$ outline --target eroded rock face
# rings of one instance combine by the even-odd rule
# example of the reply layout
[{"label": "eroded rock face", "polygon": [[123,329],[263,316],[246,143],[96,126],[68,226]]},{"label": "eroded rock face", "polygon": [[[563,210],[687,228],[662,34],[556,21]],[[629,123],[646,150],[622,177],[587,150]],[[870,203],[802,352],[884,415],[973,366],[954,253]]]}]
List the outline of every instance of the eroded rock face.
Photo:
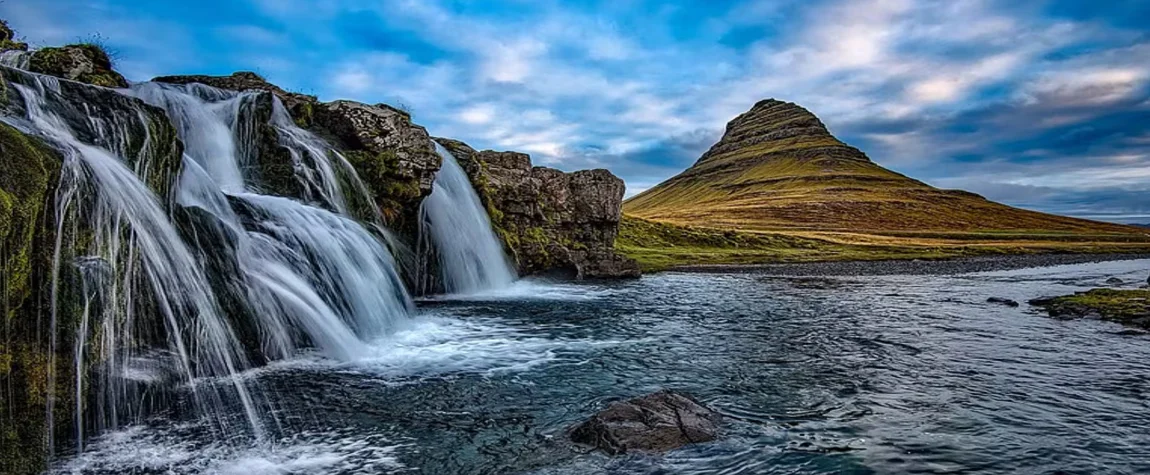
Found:
[{"label": "eroded rock face", "polygon": [[377,205],[389,223],[396,227],[410,229],[414,226],[420,202],[431,193],[433,182],[442,162],[426,129],[412,123],[408,113],[383,104],[369,105],[351,101],[340,100],[329,103],[321,103],[314,106],[312,129],[332,140],[356,169],[358,174],[372,190]]},{"label": "eroded rock face", "polygon": [[591,445],[614,455],[630,452],[664,452],[690,444],[710,441],[716,438],[721,417],[718,413],[703,406],[688,396],[668,391],[661,392],[612,404],[572,430],[570,437],[576,443]]},{"label": "eroded rock face", "polygon": [[559,272],[578,278],[613,277],[638,277],[639,269],[633,260],[617,254],[614,249],[621,213],[622,198],[625,190],[624,182],[606,170],[587,170],[568,173],[545,167],[533,167],[528,155],[516,152],[476,151],[462,142],[449,139],[435,139],[453,154],[467,172],[487,209],[493,224],[516,262],[521,275]]},{"label": "eroded rock face", "polygon": [[31,54],[28,67],[30,71],[99,86],[114,88],[126,88],[128,84],[124,77],[112,69],[111,61],[106,52],[98,46],[93,44],[78,44],[59,47],[50,47],[37,50]]}]

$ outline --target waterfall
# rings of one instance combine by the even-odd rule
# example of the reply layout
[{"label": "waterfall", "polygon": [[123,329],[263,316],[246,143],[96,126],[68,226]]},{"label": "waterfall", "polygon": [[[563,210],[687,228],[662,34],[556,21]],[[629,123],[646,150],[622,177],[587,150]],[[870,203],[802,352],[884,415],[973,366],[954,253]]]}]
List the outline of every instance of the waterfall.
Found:
[{"label": "waterfall", "polygon": [[382,336],[408,314],[412,305],[392,258],[378,237],[348,216],[347,198],[340,182],[350,182],[358,200],[370,201],[365,187],[347,162],[319,138],[295,125],[277,99],[272,98],[268,124],[277,131],[278,145],[288,149],[297,178],[314,204],[306,204],[291,199],[260,194],[261,184],[250,172],[259,146],[252,122],[250,112],[261,98],[259,93],[226,91],[199,84],[179,85],[145,83],[132,86],[132,94],[167,111],[185,144],[188,165],[181,177],[178,199],[184,206],[202,208],[231,232],[235,263],[242,276],[240,292],[261,331],[263,353],[274,360],[294,353],[299,343],[293,334],[302,331],[306,341],[334,358],[351,359],[364,354],[362,340]]},{"label": "waterfall", "polygon": [[[23,132],[43,138],[65,157],[55,198],[56,240],[51,278],[48,381],[53,386],[57,378],[57,334],[74,334],[75,436],[80,451],[86,434],[141,423],[154,408],[178,411],[189,398],[195,413],[226,433],[238,433],[233,415],[238,407],[246,417],[241,433],[262,439],[264,419],[273,414],[271,402],[253,382],[237,374],[250,367],[249,353],[271,360],[288,358],[309,347],[333,359],[350,360],[366,354],[368,341],[388,334],[411,315],[413,306],[389,249],[387,232],[377,214],[351,217],[349,203],[372,203],[367,189],[348,162],[319,138],[294,124],[279,100],[265,93],[225,91],[197,84],[184,86],[144,83],[106,95],[124,101],[103,114],[61,93],[62,80],[0,67],[23,100],[23,107],[8,107],[0,119]],[[269,133],[289,161],[301,194],[292,198],[270,195],[257,170]],[[165,111],[185,147],[180,164],[160,164],[156,144],[171,142],[171,137],[155,137],[157,110],[114,94],[132,96]],[[54,421],[55,389],[49,388],[46,420]],[[168,180],[173,181],[170,197],[156,195]],[[49,422],[49,451],[55,445]],[[87,87],[68,82],[69,90]],[[179,169],[178,178],[164,174]]]},{"label": "waterfall", "polygon": [[446,291],[450,293],[467,293],[503,287],[511,284],[516,278],[516,274],[504,253],[501,242],[494,232],[488,215],[468,177],[453,155],[437,142],[434,147],[442,158],[442,166],[433,183],[433,192],[421,205],[422,238],[430,237],[430,241],[438,258],[438,270]]},{"label": "waterfall", "polygon": [[[101,147],[82,142],[61,114],[84,117],[85,112],[62,97],[58,79],[19,72],[20,83],[12,83],[24,103],[25,117],[3,117],[7,123],[48,140],[64,157],[56,200],[57,231],[52,273],[49,347],[47,421],[54,419],[57,337],[62,325],[78,319],[75,348],[76,434],[80,450],[85,432],[86,356],[90,355],[103,361],[97,400],[100,408],[95,430],[117,427],[122,408],[132,417],[143,416],[134,407],[118,408],[133,381],[119,376],[130,372],[130,362],[146,355],[140,353],[142,343],[159,343],[170,372],[188,386],[196,406],[226,429],[230,423],[222,418],[223,407],[241,404],[251,433],[258,438],[262,432],[255,399],[244,382],[231,376],[248,366],[239,343],[219,308],[213,289],[191,250],[182,241],[159,198],[142,180],[154,160],[146,137],[134,161],[134,169],[127,166],[129,129],[150,130],[142,111],[124,116],[100,117],[86,116],[91,130],[100,132]],[[63,300],[62,274],[76,268],[82,282],[77,315],[66,314],[75,303]],[[144,305],[155,313],[155,321],[139,322],[137,312]],[[226,377],[231,385],[199,384],[204,378]],[[102,340],[91,341],[89,331],[99,324]],[[52,448],[54,434],[49,429],[48,446]],[[148,305],[138,300],[144,295],[150,296]],[[136,336],[141,330],[156,334]],[[80,223],[91,232],[79,232]],[[146,283],[147,289],[137,288],[137,283]]]}]

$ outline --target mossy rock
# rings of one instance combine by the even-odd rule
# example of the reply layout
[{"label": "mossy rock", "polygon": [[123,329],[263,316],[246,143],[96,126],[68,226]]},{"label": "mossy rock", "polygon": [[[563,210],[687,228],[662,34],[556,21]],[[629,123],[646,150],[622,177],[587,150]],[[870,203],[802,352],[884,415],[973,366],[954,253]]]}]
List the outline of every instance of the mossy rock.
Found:
[{"label": "mossy rock", "polygon": [[16,36],[13,30],[9,26],[5,20],[0,20],[0,52],[12,50],[27,51],[28,47],[27,43],[16,41]]},{"label": "mossy rock", "polygon": [[0,168],[0,241],[3,247],[0,253],[0,265],[3,269],[4,295],[8,296],[6,319],[11,319],[28,295],[30,288],[29,276],[32,266],[33,240],[42,217],[47,196],[54,183],[52,178],[58,174],[60,159],[55,153],[37,139],[30,137],[7,125],[0,123],[0,156],[4,156],[4,166]]},{"label": "mossy rock", "polygon": [[395,151],[389,150],[377,153],[365,150],[352,150],[343,152],[344,156],[356,171],[360,178],[372,193],[379,211],[388,223],[402,227],[408,225],[412,217],[406,215],[409,211],[417,208],[417,204],[423,195],[418,178],[399,175],[399,158]]},{"label": "mossy rock", "polygon": [[122,75],[114,71],[108,54],[99,45],[88,43],[45,48],[34,51],[29,60],[29,71],[45,74],[98,86],[114,88],[123,88],[128,87],[128,83]]},{"label": "mossy rock", "polygon": [[44,465],[44,430],[43,409],[48,393],[47,364],[48,356],[35,341],[36,306],[33,295],[45,280],[51,237],[47,223],[51,211],[46,211],[59,171],[60,157],[38,139],[28,136],[5,124],[0,123],[0,153],[5,163],[0,169],[0,284],[4,297],[4,332],[0,341],[0,386],[6,391],[5,406],[9,408],[0,415],[0,473],[37,473]]},{"label": "mossy rock", "polygon": [[1045,308],[1052,317],[1068,319],[1083,318],[1095,318],[1143,328],[1150,328],[1150,290],[1138,289],[1126,290],[1101,288],[1070,295],[1032,300],[1030,304]]}]

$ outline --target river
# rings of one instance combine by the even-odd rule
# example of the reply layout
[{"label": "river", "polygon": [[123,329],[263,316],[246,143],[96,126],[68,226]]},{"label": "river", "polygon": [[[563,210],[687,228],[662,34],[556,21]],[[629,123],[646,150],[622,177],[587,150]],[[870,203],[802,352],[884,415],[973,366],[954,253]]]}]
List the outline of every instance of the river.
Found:
[{"label": "river", "polygon": [[[1052,473],[1150,473],[1150,336],[1105,321],[1055,321],[1024,304],[1014,308],[985,302],[988,296],[1024,300],[1099,286],[1110,276],[1144,283],[1150,259],[949,275],[771,276],[769,270],[733,273],[662,273],[633,281],[570,283],[523,281],[496,293],[428,299],[418,302],[418,316],[386,338],[369,343],[371,353],[349,364],[306,353],[240,375],[278,401],[267,440],[227,439],[197,421],[154,417],[150,423],[106,434],[90,442],[83,455],[62,456],[53,467],[61,473],[412,473],[445,474],[502,473],[549,474],[626,473]],[[660,455],[609,456],[567,443],[565,430],[613,401],[668,388],[687,392],[725,416],[721,439]]]}]

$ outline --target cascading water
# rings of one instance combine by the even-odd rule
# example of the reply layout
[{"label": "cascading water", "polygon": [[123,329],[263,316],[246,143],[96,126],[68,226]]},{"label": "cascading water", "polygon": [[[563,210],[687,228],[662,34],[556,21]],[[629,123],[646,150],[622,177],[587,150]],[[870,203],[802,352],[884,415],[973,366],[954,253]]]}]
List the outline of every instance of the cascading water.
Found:
[{"label": "cascading water", "polygon": [[363,353],[362,340],[384,334],[409,312],[411,304],[391,256],[377,238],[347,215],[346,199],[339,177],[351,183],[358,200],[368,200],[365,187],[346,161],[318,138],[295,125],[277,100],[273,100],[269,122],[276,129],[280,144],[289,151],[297,176],[315,202],[332,210],[283,198],[258,194],[259,182],[243,174],[259,148],[245,109],[258,107],[259,94],[229,92],[198,84],[180,86],[145,82],[132,88],[132,94],[168,111],[186,144],[189,166],[182,176],[178,199],[185,206],[202,208],[225,226],[233,238],[234,260],[243,277],[239,291],[262,332],[264,354],[275,360],[293,353],[297,345],[293,334],[301,330],[307,340],[333,358],[350,359]]},{"label": "cascading water", "polygon": [[[366,341],[386,334],[408,317],[413,306],[386,245],[386,231],[377,215],[355,217],[367,221],[367,228],[350,215],[349,203],[371,202],[367,189],[345,159],[315,136],[295,125],[279,101],[265,94],[228,92],[200,85],[138,84],[122,92],[165,110],[185,146],[181,171],[172,191],[171,212],[151,179],[157,173],[149,117],[159,112],[126,98],[134,112],[104,117],[63,96],[57,79],[14,70],[6,71],[24,103],[0,119],[26,133],[42,137],[65,157],[55,200],[57,244],[52,275],[49,358],[56,358],[58,332],[74,332],[75,429],[80,451],[86,434],[141,423],[150,411],[181,405],[155,400],[158,392],[191,399],[217,430],[239,434],[231,416],[239,406],[247,418],[245,434],[260,439],[271,402],[240,372],[249,367],[248,353],[270,360],[286,358],[309,346],[332,358],[347,360],[366,354]],[[274,130],[278,147],[286,150],[300,188],[301,201],[265,194],[256,168],[266,127]],[[49,388],[46,420],[54,421],[55,390]],[[55,385],[57,362],[48,361],[48,382]],[[72,129],[68,120],[81,120],[83,134]]]},{"label": "cascading water", "polygon": [[[135,381],[123,375],[132,373],[131,363],[151,355],[163,360],[169,374],[188,386],[196,406],[206,415],[219,416],[222,408],[238,403],[243,406],[250,432],[258,438],[262,432],[255,399],[243,381],[230,377],[247,366],[240,345],[219,308],[212,288],[190,249],[184,243],[157,196],[142,180],[155,160],[147,136],[134,159],[134,170],[128,167],[130,129],[150,130],[143,110],[136,109],[134,115],[102,117],[87,116],[89,133],[95,131],[101,146],[83,143],[62,116],[85,117],[85,112],[61,97],[59,80],[25,73],[12,73],[21,80],[13,84],[23,101],[23,117],[4,117],[5,122],[50,141],[63,156],[61,178],[56,197],[57,238],[52,271],[47,419],[54,419],[57,335],[64,323],[78,320],[75,348],[76,436],[82,450],[86,419],[94,421],[95,429],[115,428],[124,421],[138,422],[143,413],[126,397]],[[89,407],[85,406],[87,357],[103,362],[96,371],[100,393],[95,396],[97,415],[86,417]],[[62,296],[64,273],[71,275],[74,268],[82,282],[79,298],[66,301]],[[200,385],[200,379],[226,376],[231,385]],[[145,306],[156,317],[140,321],[138,313]],[[141,350],[145,344],[160,344],[146,356]],[[99,327],[101,339],[91,340],[90,331]],[[218,416],[217,425],[224,430],[231,424]],[[52,449],[54,434],[49,430],[47,445]],[[69,314],[75,306],[79,317]]]},{"label": "cascading water", "polygon": [[432,194],[421,204],[422,239],[430,238],[435,253],[438,257],[439,272],[446,291],[450,293],[469,293],[509,286],[517,277],[504,253],[501,242],[494,232],[488,215],[466,174],[453,155],[437,142],[434,147],[442,158],[442,168],[435,178]]}]

